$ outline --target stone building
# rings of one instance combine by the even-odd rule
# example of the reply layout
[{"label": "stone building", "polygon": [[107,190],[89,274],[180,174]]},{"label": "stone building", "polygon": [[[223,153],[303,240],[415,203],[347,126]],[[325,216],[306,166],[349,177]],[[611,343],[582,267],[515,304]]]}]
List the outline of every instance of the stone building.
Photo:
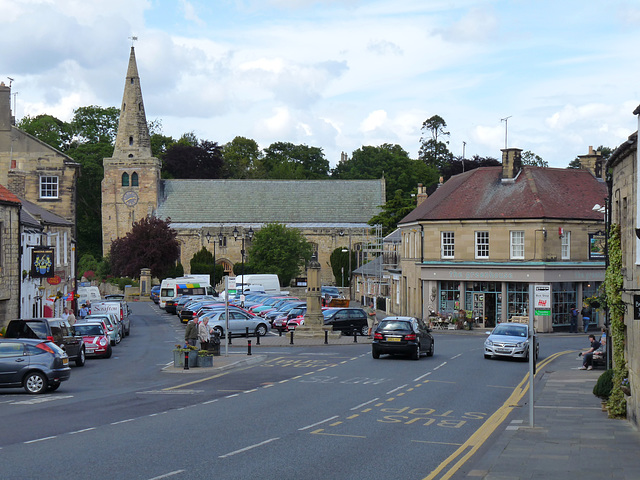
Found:
[{"label": "stone building", "polygon": [[217,264],[223,265],[226,272],[231,272],[235,263],[248,261],[243,252],[243,235],[245,255],[250,245],[249,232],[255,232],[267,223],[280,223],[300,230],[316,249],[321,267],[321,281],[334,284],[329,262],[330,254],[338,247],[355,248],[372,240],[368,220],[378,213],[385,202],[385,180],[318,180],[304,181],[282,180],[164,180],[160,178],[160,161],[152,157],[145,112],[134,50],[132,46],[126,77],[119,125],[113,156],[104,160],[104,178],[102,184],[102,209],[103,253],[108,254],[112,241],[128,234],[133,223],[149,215],[171,220],[171,227],[177,231],[180,248],[180,260],[187,274],[190,268],[189,260],[204,246],[214,254]]},{"label": "stone building", "polygon": [[470,312],[480,326],[491,326],[517,315],[527,315],[529,310],[529,284],[550,285],[552,295],[551,316],[539,319],[539,331],[568,327],[570,309],[574,304],[580,306],[585,298],[595,295],[599,285],[604,279],[604,217],[592,207],[604,204],[607,193],[605,182],[594,174],[603,172],[601,156],[596,152],[580,157],[583,169],[562,169],[525,166],[521,164],[520,149],[503,149],[503,167],[482,167],[451,177],[399,223],[402,237],[401,256],[400,313],[426,318],[431,310],[444,315],[454,315],[462,310]]},{"label": "stone building", "polygon": [[[608,211],[611,224],[620,225],[623,282],[622,299],[626,307],[624,316],[625,336],[625,357],[629,371],[631,395],[627,397],[627,417],[637,428],[640,424],[640,307],[640,226],[639,185],[640,177],[638,173],[640,166],[638,131],[616,149],[607,162],[606,168],[611,170],[611,193]],[[638,123],[640,128],[640,105],[633,113],[638,116]]]},{"label": "stone building", "polygon": [[4,327],[13,318],[19,318],[19,301],[20,267],[19,257],[20,253],[20,218],[21,204],[19,199],[6,188],[0,185],[0,328]]}]

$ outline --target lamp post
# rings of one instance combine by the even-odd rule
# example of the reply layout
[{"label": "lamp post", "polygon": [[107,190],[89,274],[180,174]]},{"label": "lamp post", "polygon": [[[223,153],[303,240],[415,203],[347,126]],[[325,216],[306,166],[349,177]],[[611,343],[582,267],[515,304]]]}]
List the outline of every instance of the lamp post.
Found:
[{"label": "lamp post", "polygon": [[242,241],[241,252],[241,262],[242,260],[241,271],[242,280],[241,289],[241,295],[244,291],[244,268],[245,246],[245,238],[247,238],[250,242],[254,233],[253,229],[250,227],[246,234],[243,230],[241,237],[237,227],[234,227],[233,233],[234,239],[236,242],[240,236]]}]

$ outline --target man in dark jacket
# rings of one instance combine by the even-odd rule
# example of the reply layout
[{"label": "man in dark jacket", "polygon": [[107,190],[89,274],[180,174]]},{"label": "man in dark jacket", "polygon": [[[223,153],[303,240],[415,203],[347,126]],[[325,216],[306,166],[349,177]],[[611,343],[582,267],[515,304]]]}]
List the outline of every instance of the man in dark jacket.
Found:
[{"label": "man in dark jacket", "polygon": [[185,340],[186,344],[195,347],[197,342],[198,336],[198,326],[197,317],[188,322],[187,326],[185,330]]},{"label": "man in dark jacket", "polygon": [[600,348],[601,344],[596,340],[594,334],[589,335],[590,345],[590,349],[586,352],[582,354],[583,360],[583,364],[580,370],[593,370],[593,353]]}]

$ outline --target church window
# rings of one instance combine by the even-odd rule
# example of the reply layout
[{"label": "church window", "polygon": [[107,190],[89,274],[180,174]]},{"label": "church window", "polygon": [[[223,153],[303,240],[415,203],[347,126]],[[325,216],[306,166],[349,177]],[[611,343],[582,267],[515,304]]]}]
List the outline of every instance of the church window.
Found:
[{"label": "church window", "polygon": [[129,145],[132,146],[133,146],[134,142],[133,136],[130,136],[129,139]]},{"label": "church window", "polygon": [[129,174],[126,172],[125,171],[122,175],[122,186],[129,186]]},{"label": "church window", "polygon": [[58,176],[40,176],[40,198],[58,198]]},{"label": "church window", "polygon": [[134,84],[134,79],[132,76],[130,79],[130,83],[133,84]]},{"label": "church window", "polygon": [[138,174],[135,172],[133,172],[131,176],[131,186],[139,186],[138,179]]}]

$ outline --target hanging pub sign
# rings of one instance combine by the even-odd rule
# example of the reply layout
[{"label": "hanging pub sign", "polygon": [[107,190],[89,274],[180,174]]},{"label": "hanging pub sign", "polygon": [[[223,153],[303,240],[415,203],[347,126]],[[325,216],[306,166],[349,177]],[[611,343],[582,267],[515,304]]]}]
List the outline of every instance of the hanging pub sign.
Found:
[{"label": "hanging pub sign", "polygon": [[54,277],[54,247],[39,247],[32,249],[31,272],[32,278],[45,278]]},{"label": "hanging pub sign", "polygon": [[606,237],[604,233],[598,232],[593,234],[589,234],[589,259],[605,259],[605,253]]}]

